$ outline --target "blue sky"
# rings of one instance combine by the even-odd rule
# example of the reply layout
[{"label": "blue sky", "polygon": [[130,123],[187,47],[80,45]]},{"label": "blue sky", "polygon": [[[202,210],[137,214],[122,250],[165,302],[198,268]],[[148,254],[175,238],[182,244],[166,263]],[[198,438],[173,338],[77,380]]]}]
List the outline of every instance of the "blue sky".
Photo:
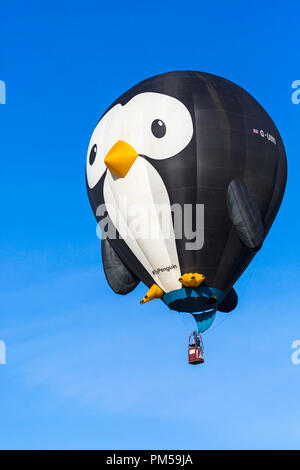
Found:
[{"label": "blue sky", "polygon": [[[258,4],[241,1],[213,2],[193,1],[111,2],[50,1],[6,2],[0,8],[0,78],[7,84],[7,105],[0,105],[1,200],[2,228],[0,235],[0,337],[7,345],[7,365],[0,365],[0,448],[5,449],[90,449],[165,449],[299,448],[300,434],[299,381],[300,368],[291,363],[292,341],[300,339],[299,288],[299,147],[300,106],[291,103],[291,83],[300,78],[298,40],[300,6],[295,2],[289,3],[262,1]],[[286,147],[289,171],[287,190],[282,207],[263,248],[238,283],[239,306],[231,315],[219,314],[215,327],[205,336],[206,364],[202,367],[189,367],[186,358],[187,335],[194,326],[190,316],[169,311],[159,300],[140,307],[145,288],[141,286],[126,297],[114,295],[106,283],[100,263],[100,246],[95,234],[95,224],[86,194],[84,175],[86,152],[91,132],[104,110],[124,91],[141,80],[155,74],[178,69],[200,70],[224,76],[245,88],[264,106],[278,126]]]}]

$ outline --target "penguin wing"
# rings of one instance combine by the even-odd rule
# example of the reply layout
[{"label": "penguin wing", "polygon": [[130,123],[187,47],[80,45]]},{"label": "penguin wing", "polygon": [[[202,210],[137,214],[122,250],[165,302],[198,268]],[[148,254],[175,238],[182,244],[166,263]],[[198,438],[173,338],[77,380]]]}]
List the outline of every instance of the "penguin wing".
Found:
[{"label": "penguin wing", "polygon": [[235,309],[237,305],[238,301],[238,297],[234,288],[231,288],[231,289],[227,294],[223,300],[218,306],[218,310],[222,312],[227,313]]},{"label": "penguin wing", "polygon": [[227,194],[227,204],[229,216],[236,230],[238,237],[247,248],[256,251],[260,249],[264,240],[265,230],[261,215],[260,209],[254,196],[243,182],[239,180],[232,180],[228,187]]},{"label": "penguin wing", "polygon": [[101,240],[102,259],[105,275],[108,283],[114,292],[118,294],[125,295],[135,289],[135,287],[139,284],[139,280],[127,267],[113,248],[107,238]]}]

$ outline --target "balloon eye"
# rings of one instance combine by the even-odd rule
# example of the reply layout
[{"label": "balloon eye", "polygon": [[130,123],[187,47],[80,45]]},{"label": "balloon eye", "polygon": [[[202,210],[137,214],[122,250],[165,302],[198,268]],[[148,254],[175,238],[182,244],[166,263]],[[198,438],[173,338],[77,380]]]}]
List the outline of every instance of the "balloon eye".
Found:
[{"label": "balloon eye", "polygon": [[92,165],[95,161],[97,153],[97,145],[95,144],[92,148],[89,155],[89,164]]},{"label": "balloon eye", "polygon": [[165,136],[166,132],[166,127],[163,121],[157,119],[153,121],[151,126],[151,130],[153,134],[156,138],[161,138]]}]

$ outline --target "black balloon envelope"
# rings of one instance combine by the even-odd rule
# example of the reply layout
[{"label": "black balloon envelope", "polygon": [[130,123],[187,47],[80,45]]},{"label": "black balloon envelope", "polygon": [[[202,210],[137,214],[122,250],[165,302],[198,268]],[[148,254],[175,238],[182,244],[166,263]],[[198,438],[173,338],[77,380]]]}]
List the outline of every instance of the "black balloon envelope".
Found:
[{"label": "black balloon envelope", "polygon": [[125,93],[110,106],[97,124],[89,144],[86,169],[87,190],[92,209],[102,229],[102,259],[107,281],[115,293],[128,294],[141,280],[149,289],[141,303],[160,297],[172,310],[194,313],[200,333],[210,327],[216,311],[230,312],[237,304],[237,296],[233,286],[262,245],[281,204],[286,184],[287,168],[285,150],[279,133],[271,118],[255,99],[239,86],[223,78],[202,72],[180,71],[154,76],[138,84]]}]

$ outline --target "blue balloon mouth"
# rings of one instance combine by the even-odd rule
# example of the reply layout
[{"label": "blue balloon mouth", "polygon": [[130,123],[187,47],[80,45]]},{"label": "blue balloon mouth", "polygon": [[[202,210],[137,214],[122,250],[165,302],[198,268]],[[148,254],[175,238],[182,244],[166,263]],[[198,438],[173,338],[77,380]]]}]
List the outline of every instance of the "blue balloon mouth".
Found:
[{"label": "blue balloon mouth", "polygon": [[190,313],[203,312],[210,309],[216,308],[218,304],[220,304],[224,298],[225,294],[221,290],[204,286],[200,286],[195,288],[187,287],[183,287],[180,289],[165,293],[162,298],[163,302],[172,310],[180,312],[186,312]]},{"label": "blue balloon mouth", "polygon": [[172,291],[163,295],[162,300],[170,309],[175,311],[192,313],[196,321],[198,328],[198,332],[201,333],[207,330],[212,324],[214,320],[218,304],[221,303],[225,296],[224,292],[218,289],[200,286],[195,288],[183,287],[180,289]]}]

